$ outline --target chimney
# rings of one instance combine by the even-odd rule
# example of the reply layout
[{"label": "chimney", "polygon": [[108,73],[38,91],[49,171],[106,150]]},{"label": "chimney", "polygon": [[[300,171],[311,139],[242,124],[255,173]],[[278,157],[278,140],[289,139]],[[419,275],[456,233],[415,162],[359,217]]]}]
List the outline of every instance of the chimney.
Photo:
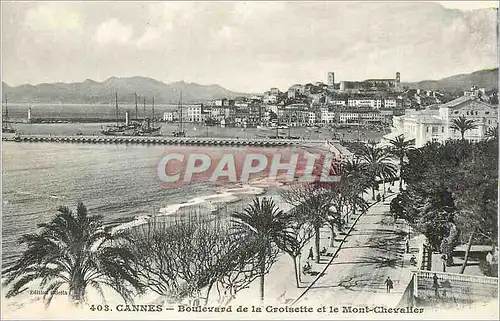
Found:
[{"label": "chimney", "polygon": [[130,112],[126,111],[125,116],[125,123],[128,127],[129,123],[129,113]]},{"label": "chimney", "polygon": [[28,109],[27,118],[27,122],[30,123],[31,121],[31,108]]}]

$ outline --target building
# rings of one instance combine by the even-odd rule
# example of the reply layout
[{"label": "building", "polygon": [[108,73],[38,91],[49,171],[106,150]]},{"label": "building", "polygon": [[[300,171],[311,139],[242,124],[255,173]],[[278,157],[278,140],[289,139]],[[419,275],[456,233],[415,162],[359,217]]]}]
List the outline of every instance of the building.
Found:
[{"label": "building", "polygon": [[485,88],[479,88],[476,86],[472,86],[470,90],[471,91],[466,91],[464,92],[464,96],[473,96],[480,97],[487,94],[486,93]]},{"label": "building", "polygon": [[327,83],[328,87],[334,87],[335,85],[335,76],[334,72],[328,72]]},{"label": "building", "polygon": [[187,107],[187,121],[192,122],[201,122],[203,121],[202,112],[203,106],[201,105],[191,105]]},{"label": "building", "polygon": [[347,103],[345,99],[333,98],[327,96],[326,103],[336,106],[347,106]]},{"label": "building", "polygon": [[[265,94],[263,100],[264,103],[267,104],[276,104],[278,101],[278,96],[269,94]],[[266,93],[268,93],[267,91]]]},{"label": "building", "polygon": [[270,95],[273,95],[278,96],[280,93],[279,89],[274,87],[270,89]]},{"label": "building", "polygon": [[336,114],[334,109],[330,107],[325,106],[320,108],[320,115],[321,123],[324,124],[330,124],[335,122],[336,120]]},{"label": "building", "polygon": [[174,121],[175,117],[175,112],[165,112],[163,115],[163,121],[167,122],[171,122]]},{"label": "building", "polygon": [[452,129],[453,120],[461,116],[474,121],[477,126],[476,129],[466,131],[465,138],[470,141],[479,141],[483,139],[488,128],[497,126],[498,110],[498,106],[492,105],[482,101],[477,96],[463,96],[444,104],[433,106],[424,110],[406,110],[405,115],[393,117],[393,128],[392,132],[384,137],[385,142],[386,141],[402,134],[408,139],[415,139],[415,147],[421,147],[428,142],[443,142],[449,139],[460,139],[461,135],[459,131]]},{"label": "building", "polygon": [[378,98],[349,98],[348,101],[347,106],[350,107],[358,107],[365,108],[367,107],[379,109],[382,107],[382,100]]},{"label": "building", "polygon": [[310,125],[314,125],[316,122],[316,113],[311,111],[309,111],[307,117],[309,118],[307,118],[309,126]]},{"label": "building", "polygon": [[369,79],[362,81],[341,81],[339,89],[343,92],[357,93],[366,92],[397,92],[401,91],[400,72],[396,72],[396,75],[394,79]]},{"label": "building", "polygon": [[384,108],[389,109],[393,109],[397,108],[397,102],[395,98],[386,98],[385,100],[384,98],[383,104]]}]

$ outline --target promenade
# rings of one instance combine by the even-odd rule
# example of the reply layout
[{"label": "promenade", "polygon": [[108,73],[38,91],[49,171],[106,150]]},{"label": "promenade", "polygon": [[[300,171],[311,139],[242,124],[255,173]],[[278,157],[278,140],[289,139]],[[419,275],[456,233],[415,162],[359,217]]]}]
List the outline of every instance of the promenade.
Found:
[{"label": "promenade", "polygon": [[[415,268],[408,263],[412,253],[416,255],[422,238],[418,237],[410,239],[410,254],[405,254],[405,241],[409,227],[399,219],[396,223],[389,212],[390,201],[396,194],[391,194],[386,200],[378,203],[371,201],[371,195],[365,195],[367,201],[371,202],[370,208],[363,214],[358,214],[350,217],[344,235],[337,233],[333,248],[329,246],[330,229],[321,229],[320,248],[327,247],[327,253],[334,256],[321,256],[319,265],[309,259],[314,275],[301,275],[301,288],[296,288],[293,262],[290,256],[282,254],[266,276],[265,289],[265,303],[275,305],[313,306],[330,305],[350,305],[354,306],[379,305],[390,307],[397,307]],[[249,287],[238,294],[232,304],[252,304],[259,305],[259,283],[257,279]],[[315,244],[312,239],[303,249],[300,261],[301,268],[306,262],[309,249]],[[384,282],[388,275],[394,281],[394,290],[387,294]]]}]

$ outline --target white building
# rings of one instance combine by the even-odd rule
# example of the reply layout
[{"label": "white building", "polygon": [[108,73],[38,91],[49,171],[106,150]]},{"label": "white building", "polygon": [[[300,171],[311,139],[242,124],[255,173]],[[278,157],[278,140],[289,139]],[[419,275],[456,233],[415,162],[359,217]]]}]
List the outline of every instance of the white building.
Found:
[{"label": "white building", "polygon": [[172,122],[174,119],[174,112],[165,112],[163,115],[163,121],[170,122]]},{"label": "white building", "polygon": [[351,107],[363,107],[380,108],[382,105],[382,101],[381,99],[361,98],[352,98],[348,99],[348,106]]},{"label": "white building", "polygon": [[389,134],[384,136],[385,140],[390,139],[402,134],[408,139],[415,139],[415,147],[421,147],[428,142],[443,142],[449,139],[461,139],[461,133],[451,128],[453,121],[461,116],[474,121],[478,128],[465,132],[465,139],[472,141],[479,141],[483,139],[488,128],[497,126],[498,106],[491,105],[484,102],[473,96],[463,96],[445,104],[433,106],[427,109],[418,111],[407,109],[404,116],[393,116],[393,131]]},{"label": "white building", "polygon": [[326,101],[330,104],[338,106],[347,106],[347,104],[345,100],[333,99],[329,99],[331,100]]},{"label": "white building", "polygon": [[396,99],[390,98],[384,100],[384,104],[385,108],[396,108],[397,106],[397,104]]},{"label": "white building", "polygon": [[359,114],[359,113],[352,111],[342,111],[339,113],[339,117],[340,123],[356,123],[358,122],[360,117]]},{"label": "white building", "polygon": [[188,121],[193,122],[201,122],[202,120],[202,106],[200,105],[192,105],[194,106],[189,106],[187,109],[187,117]]},{"label": "white building", "polygon": [[333,123],[335,120],[335,112],[327,107],[321,107],[320,110],[321,119],[321,123],[326,124]]},{"label": "white building", "polygon": [[308,123],[311,124],[315,124],[316,122],[316,113],[314,112],[309,111],[308,114]]},{"label": "white building", "polygon": [[278,106],[276,105],[268,105],[267,108],[267,110],[271,111],[275,114],[278,114]]}]

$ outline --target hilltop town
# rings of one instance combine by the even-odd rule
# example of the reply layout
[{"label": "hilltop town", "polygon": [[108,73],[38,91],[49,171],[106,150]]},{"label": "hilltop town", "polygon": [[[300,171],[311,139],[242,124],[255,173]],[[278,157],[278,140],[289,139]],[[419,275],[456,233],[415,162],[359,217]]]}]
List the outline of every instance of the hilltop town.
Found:
[{"label": "hilltop town", "polygon": [[[380,79],[369,79],[362,81],[345,81],[335,82],[335,72],[327,72],[327,81],[292,85],[285,91],[273,87],[261,94],[248,97],[238,97],[234,99],[225,98],[212,100],[205,104],[199,104],[183,107],[182,122],[203,123],[210,126],[251,128],[299,127],[352,126],[360,125],[389,126],[393,125],[393,118],[398,117],[400,124],[402,116],[408,113],[414,121],[417,110],[425,119],[426,110],[438,110],[440,105],[446,104],[457,105],[453,102],[456,98],[462,104],[472,101],[480,102],[482,107],[490,109],[498,103],[497,89],[488,90],[474,86],[460,94],[442,90],[411,89],[401,84],[401,72],[396,72],[394,78]],[[180,109],[173,111],[164,113],[163,120],[167,122],[179,122]],[[488,112],[484,131],[495,124],[496,109]]]}]

